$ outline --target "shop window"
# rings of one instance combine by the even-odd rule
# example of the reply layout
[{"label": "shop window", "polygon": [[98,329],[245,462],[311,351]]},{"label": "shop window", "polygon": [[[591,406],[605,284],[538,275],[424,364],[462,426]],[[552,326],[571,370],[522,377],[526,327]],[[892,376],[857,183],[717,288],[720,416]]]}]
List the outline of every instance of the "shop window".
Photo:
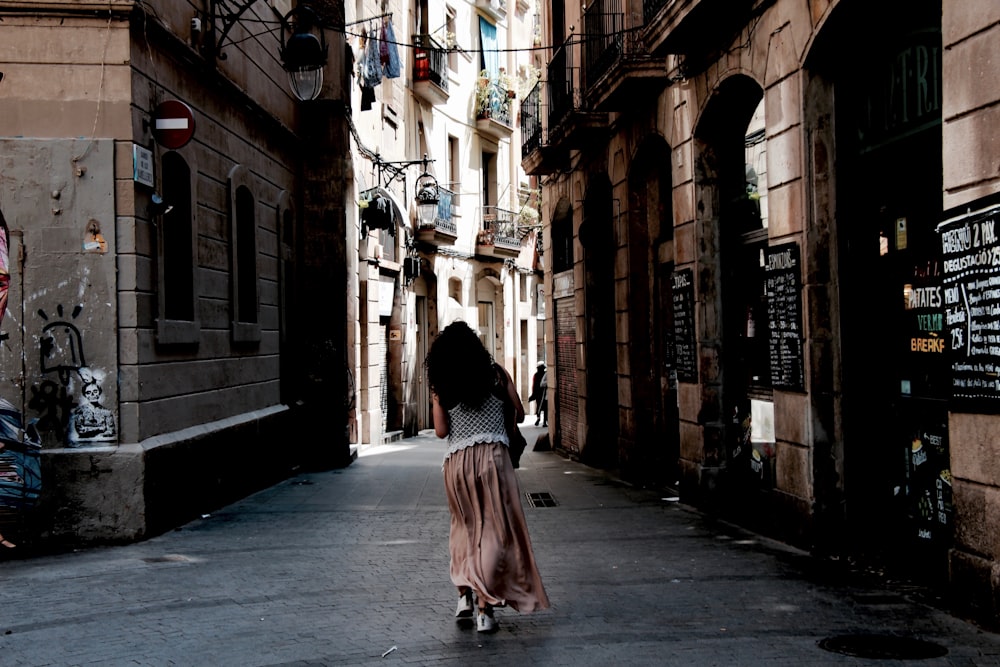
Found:
[{"label": "shop window", "polygon": [[232,324],[231,329],[233,342],[260,342],[260,333],[258,306],[257,243],[256,232],[256,204],[249,172],[243,167],[237,166],[229,174],[231,293]]},{"label": "shop window", "polygon": [[158,282],[158,307],[156,333],[158,344],[189,344],[198,342],[199,326],[196,315],[196,261],[197,241],[193,195],[193,171],[185,158],[175,152],[166,152],[161,159],[161,183],[162,211],[156,215]]}]

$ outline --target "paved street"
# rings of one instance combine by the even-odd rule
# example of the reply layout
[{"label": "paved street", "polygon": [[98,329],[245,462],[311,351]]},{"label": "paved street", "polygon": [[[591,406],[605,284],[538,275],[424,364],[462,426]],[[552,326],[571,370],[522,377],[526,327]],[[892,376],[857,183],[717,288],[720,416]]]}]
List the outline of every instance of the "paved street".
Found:
[{"label": "paved street", "polygon": [[[456,664],[551,665],[1000,665],[1000,638],[924,603],[907,592],[824,575],[807,554],[715,522],[659,493],[634,489],[551,452],[527,452],[519,475],[524,493],[549,495],[555,506],[525,507],[537,557],[554,608],[528,616],[499,609],[500,631],[483,636],[453,620],[455,593],[448,579],[448,516],[440,469],[445,444],[430,433],[366,451],[344,470],[302,474],[169,533],[138,544],[0,562],[0,665],[238,665],[447,665]],[[927,641],[947,654],[920,660],[862,659],[821,648],[821,639],[865,633]],[[525,427],[529,448],[542,429]],[[921,648],[909,640],[902,648]]]}]

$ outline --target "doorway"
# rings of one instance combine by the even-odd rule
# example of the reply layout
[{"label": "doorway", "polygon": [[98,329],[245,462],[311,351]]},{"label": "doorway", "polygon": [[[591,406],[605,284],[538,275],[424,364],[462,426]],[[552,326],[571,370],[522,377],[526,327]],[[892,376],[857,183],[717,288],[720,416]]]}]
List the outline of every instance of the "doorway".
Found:
[{"label": "doorway", "polygon": [[944,329],[943,281],[940,240],[935,228],[942,218],[941,68],[941,3],[924,1],[896,5],[892,20],[872,17],[853,5],[841,12],[829,29],[846,35],[867,48],[827,54],[826,71],[832,83],[837,132],[837,223],[843,399],[844,477],[845,515],[853,548],[872,555],[897,572],[932,582],[945,582],[952,523],[948,429],[949,366]]}]

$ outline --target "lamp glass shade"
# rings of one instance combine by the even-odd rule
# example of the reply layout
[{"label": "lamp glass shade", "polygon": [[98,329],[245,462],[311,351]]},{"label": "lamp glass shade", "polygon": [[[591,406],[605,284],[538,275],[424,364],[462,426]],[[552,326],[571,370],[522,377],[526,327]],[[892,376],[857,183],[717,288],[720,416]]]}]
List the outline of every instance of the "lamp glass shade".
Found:
[{"label": "lamp glass shade", "polygon": [[309,70],[291,71],[288,72],[290,86],[293,93],[299,101],[308,101],[316,99],[319,95],[322,89],[323,83],[323,68]]},{"label": "lamp glass shade", "polygon": [[323,83],[323,69],[326,63],[327,52],[325,44],[314,34],[307,32],[296,32],[289,39],[282,52],[282,61],[284,69],[288,72],[290,84],[292,91],[299,100],[307,101],[315,99],[320,94]]},{"label": "lamp glass shade", "polygon": [[422,226],[433,226],[437,216],[439,200],[436,181],[431,183],[424,183],[417,193],[416,197],[419,221]]}]

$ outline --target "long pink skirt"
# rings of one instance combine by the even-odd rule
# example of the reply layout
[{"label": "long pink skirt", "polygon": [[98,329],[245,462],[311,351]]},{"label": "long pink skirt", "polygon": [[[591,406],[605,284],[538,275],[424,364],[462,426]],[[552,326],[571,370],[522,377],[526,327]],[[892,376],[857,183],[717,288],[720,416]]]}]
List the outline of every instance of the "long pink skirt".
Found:
[{"label": "long pink skirt", "polygon": [[522,613],[548,608],[549,602],[537,569],[521,503],[518,481],[505,446],[501,442],[475,445],[452,453],[444,463],[444,480],[451,516],[449,548],[451,557],[450,574],[452,582],[460,589],[467,587],[473,590],[481,601],[496,606],[505,604]]}]

